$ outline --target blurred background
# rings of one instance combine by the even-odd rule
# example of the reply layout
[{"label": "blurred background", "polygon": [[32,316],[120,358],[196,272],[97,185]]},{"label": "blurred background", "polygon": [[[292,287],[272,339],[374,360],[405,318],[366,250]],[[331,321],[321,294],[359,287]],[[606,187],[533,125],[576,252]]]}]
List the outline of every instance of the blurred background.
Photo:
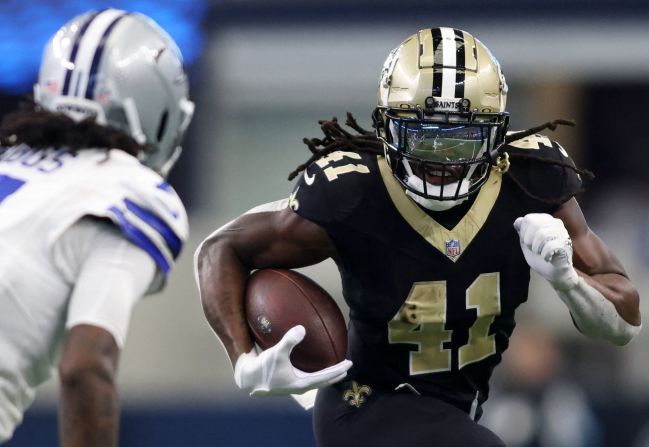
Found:
[{"label": "blurred background", "polygon": [[[578,198],[592,227],[619,256],[644,299],[641,310],[649,316],[649,148],[646,140],[649,96],[649,3],[641,0],[553,0],[429,1],[348,0],[344,2],[313,0],[188,0],[169,2],[149,0],[77,0],[73,2],[0,0],[0,115],[13,108],[34,83],[44,42],[62,24],[82,11],[112,6],[143,12],[157,20],[178,42],[185,57],[197,112],[185,144],[185,153],[169,179],[188,206],[192,234],[165,293],[145,299],[136,309],[121,364],[120,385],[123,406],[121,446],[212,446],[219,445],[312,446],[310,415],[288,398],[251,399],[235,387],[229,362],[203,316],[192,272],[192,255],[201,240],[219,226],[257,204],[287,197],[292,188],[286,175],[310,156],[301,138],[321,135],[316,120],[353,112],[362,126],[369,127],[380,70],[389,50],[422,27],[447,26],[468,30],[484,42],[499,60],[509,83],[508,105],[513,129],[523,129],[558,117],[573,118],[579,125],[549,134],[563,145],[580,166],[594,171],[597,177]],[[550,288],[534,277],[528,303],[521,308],[511,346],[493,380],[493,391],[482,421],[512,446],[649,446],[649,330],[623,349],[583,338],[573,327],[569,314]],[[45,385],[9,447],[56,445],[56,379]],[[304,269],[341,302],[338,274],[332,263]]]}]

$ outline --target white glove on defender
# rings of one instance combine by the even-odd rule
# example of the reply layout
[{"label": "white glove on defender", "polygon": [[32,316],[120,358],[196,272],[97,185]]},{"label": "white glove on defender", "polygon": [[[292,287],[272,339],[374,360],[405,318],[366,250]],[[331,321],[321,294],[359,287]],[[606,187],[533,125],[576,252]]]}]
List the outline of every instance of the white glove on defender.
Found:
[{"label": "white glove on defender", "polygon": [[529,266],[547,280],[557,290],[568,290],[576,285],[579,278],[572,264],[572,256],[573,252],[571,239],[562,221],[547,214],[536,214],[532,213],[516,219],[513,226],[519,234],[521,249]]},{"label": "white glove on defender", "polygon": [[352,362],[346,359],[337,364],[316,372],[308,373],[296,368],[291,364],[289,356],[294,347],[305,338],[305,330],[303,326],[299,325],[290,329],[276,345],[257,354],[254,348],[248,353],[242,354],[237,360],[234,371],[234,378],[237,386],[255,396],[301,394],[311,389],[323,387],[341,381],[347,374],[347,370],[352,366]]}]

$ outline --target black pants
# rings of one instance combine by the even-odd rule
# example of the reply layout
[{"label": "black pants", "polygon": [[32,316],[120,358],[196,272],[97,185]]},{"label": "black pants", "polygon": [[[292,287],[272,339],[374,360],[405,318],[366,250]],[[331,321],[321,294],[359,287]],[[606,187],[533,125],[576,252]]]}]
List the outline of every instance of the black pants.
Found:
[{"label": "black pants", "polygon": [[359,383],[354,387],[352,382],[345,382],[319,390],[313,416],[314,433],[318,447],[477,447],[505,447],[505,443],[489,430],[473,421],[468,414],[452,405],[430,396],[421,396],[408,391],[389,391],[364,388]]}]

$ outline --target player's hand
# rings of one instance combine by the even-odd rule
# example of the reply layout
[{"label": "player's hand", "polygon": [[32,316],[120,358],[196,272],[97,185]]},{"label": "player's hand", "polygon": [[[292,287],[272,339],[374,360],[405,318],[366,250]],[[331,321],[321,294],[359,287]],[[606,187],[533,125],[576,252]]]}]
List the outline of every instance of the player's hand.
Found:
[{"label": "player's hand", "polygon": [[555,218],[548,214],[532,213],[516,219],[513,226],[519,234],[521,248],[525,258],[530,267],[551,283],[556,290],[568,290],[577,284],[578,276],[572,264],[572,258],[573,252],[571,239],[564,225],[562,220]]},{"label": "player's hand", "polygon": [[235,365],[234,375],[237,386],[255,396],[274,395],[301,394],[311,389],[323,387],[341,381],[346,375],[348,369],[352,366],[352,362],[346,359],[337,364],[316,372],[305,372],[296,368],[291,364],[289,356],[294,347],[305,338],[305,330],[303,326],[299,325],[290,329],[276,345],[257,354],[254,349],[250,352],[240,355]]}]

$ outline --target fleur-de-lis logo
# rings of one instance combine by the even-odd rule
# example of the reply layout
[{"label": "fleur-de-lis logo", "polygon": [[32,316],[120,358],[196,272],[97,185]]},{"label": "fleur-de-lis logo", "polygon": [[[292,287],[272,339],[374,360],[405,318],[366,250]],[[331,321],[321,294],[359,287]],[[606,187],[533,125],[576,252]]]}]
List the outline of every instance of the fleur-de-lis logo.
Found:
[{"label": "fleur-de-lis logo", "polygon": [[366,385],[359,385],[356,381],[352,381],[351,388],[347,389],[343,394],[343,398],[349,405],[354,406],[358,408],[365,402],[367,397],[371,395],[372,391],[370,387]]}]

